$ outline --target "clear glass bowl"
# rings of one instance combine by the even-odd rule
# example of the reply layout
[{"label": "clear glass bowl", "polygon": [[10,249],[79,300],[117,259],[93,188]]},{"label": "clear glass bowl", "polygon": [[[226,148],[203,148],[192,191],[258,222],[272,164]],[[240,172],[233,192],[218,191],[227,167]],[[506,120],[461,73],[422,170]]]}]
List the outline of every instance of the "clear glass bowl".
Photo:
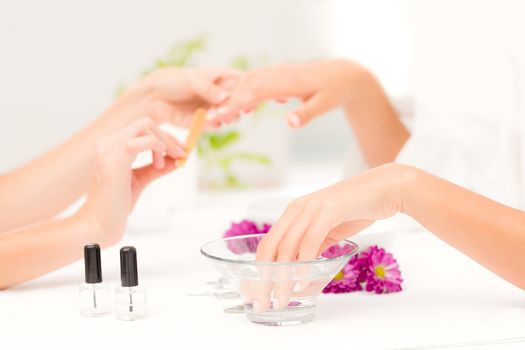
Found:
[{"label": "clear glass bowl", "polygon": [[222,276],[236,288],[243,299],[245,312],[249,320],[255,323],[274,326],[299,324],[314,320],[317,298],[325,287],[354,255],[358,252],[358,247],[355,243],[348,241],[342,241],[337,245],[349,245],[348,253],[339,257],[331,258],[320,257],[316,260],[308,261],[278,262],[263,262],[255,261],[256,249],[265,234],[253,234],[216,240],[205,244],[201,249],[201,253],[212,261]]}]

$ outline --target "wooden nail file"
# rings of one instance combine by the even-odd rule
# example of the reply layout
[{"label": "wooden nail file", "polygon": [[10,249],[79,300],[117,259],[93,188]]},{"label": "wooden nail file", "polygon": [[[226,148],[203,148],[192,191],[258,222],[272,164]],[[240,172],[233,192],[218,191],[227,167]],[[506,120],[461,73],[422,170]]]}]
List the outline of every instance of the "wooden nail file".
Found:
[{"label": "wooden nail file", "polygon": [[186,154],[186,158],[176,160],[176,166],[179,167],[183,166],[186,162],[189,155],[193,149],[196,145],[200,135],[204,126],[207,113],[207,110],[203,108],[200,108],[196,110],[192,119],[188,134],[185,142]]}]

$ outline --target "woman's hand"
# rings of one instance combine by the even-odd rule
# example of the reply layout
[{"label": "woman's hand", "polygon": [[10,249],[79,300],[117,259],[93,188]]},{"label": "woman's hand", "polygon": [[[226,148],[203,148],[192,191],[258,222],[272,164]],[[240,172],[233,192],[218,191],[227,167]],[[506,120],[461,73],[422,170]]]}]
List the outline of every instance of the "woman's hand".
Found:
[{"label": "woman's hand", "polygon": [[[375,220],[387,218],[402,210],[402,202],[399,194],[403,185],[411,176],[411,167],[395,164],[388,164],[373,169],[358,176],[350,178],[316,192],[294,200],[286,209],[277,222],[261,241],[258,246],[256,260],[264,262],[308,261],[316,259],[325,250],[332,245],[357,233],[372,224]],[[292,295],[308,294],[310,287],[314,290],[320,287],[314,283],[311,287],[309,279],[298,277],[294,284],[288,281],[247,283],[243,289],[244,302],[252,302],[255,312],[264,312],[270,308],[281,309],[286,307]],[[297,273],[309,276],[307,269],[298,267]]]},{"label": "woman's hand", "polygon": [[[169,123],[186,128],[191,120],[194,111],[198,108],[204,108],[209,109],[218,105],[230,97],[231,91],[242,75],[240,71],[228,68],[213,68],[195,69],[173,68],[163,68],[155,71],[137,83],[129,91],[130,95],[137,92],[147,97],[144,114],[150,116],[156,123]],[[216,120],[209,122],[209,126],[218,126],[221,124]]]},{"label": "woman's hand", "polygon": [[[111,245],[117,243],[121,238],[125,228],[128,216],[143,189],[155,179],[170,172],[175,169],[175,160],[185,156],[185,151],[183,147],[174,137],[158,128],[152,119],[144,117],[137,120],[118,132],[102,139],[97,142],[93,174],[85,205],[78,214],[93,226],[93,234],[92,241],[105,245]],[[142,168],[132,169],[132,163],[140,152],[152,152],[153,163]]]},{"label": "woman's hand", "polygon": [[319,191],[294,200],[286,209],[283,214],[258,246],[257,255],[257,261],[274,261],[313,260],[331,245],[355,234],[370,225],[376,220],[387,218],[401,211],[403,206],[399,195],[401,186],[412,177],[412,168],[398,164],[387,164],[368,171],[360,175],[342,181]]},{"label": "woman's hand", "polygon": [[333,109],[350,103],[353,96],[357,95],[361,85],[371,76],[363,67],[349,60],[330,60],[293,65],[278,65],[250,71],[240,78],[233,90],[229,99],[223,103],[217,111],[217,117],[223,122],[229,123],[235,120],[241,111],[249,111],[262,101],[275,99],[284,102],[288,98],[296,97],[302,100],[303,104],[288,114],[287,119],[289,125],[294,128],[301,127],[314,118]]}]

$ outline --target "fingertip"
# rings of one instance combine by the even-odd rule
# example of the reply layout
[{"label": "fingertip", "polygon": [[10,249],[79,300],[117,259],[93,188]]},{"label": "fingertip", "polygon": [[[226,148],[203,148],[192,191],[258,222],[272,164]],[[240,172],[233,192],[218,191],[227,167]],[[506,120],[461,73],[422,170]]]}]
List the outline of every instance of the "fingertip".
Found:
[{"label": "fingertip", "polygon": [[297,128],[301,126],[301,118],[296,114],[293,113],[289,115],[287,119],[288,125],[292,128]]}]

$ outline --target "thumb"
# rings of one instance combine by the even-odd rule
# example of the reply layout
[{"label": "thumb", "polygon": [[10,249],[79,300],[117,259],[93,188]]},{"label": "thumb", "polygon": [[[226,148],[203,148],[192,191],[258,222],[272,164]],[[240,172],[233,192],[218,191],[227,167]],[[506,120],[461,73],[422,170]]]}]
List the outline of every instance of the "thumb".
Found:
[{"label": "thumb", "polygon": [[314,118],[327,112],[333,108],[329,101],[324,95],[320,94],[316,94],[311,97],[305,101],[302,105],[294,110],[288,115],[287,119],[288,125],[292,128],[298,128],[303,126],[309,122]]},{"label": "thumb", "polygon": [[216,105],[223,102],[230,97],[230,93],[226,90],[213,83],[213,81],[206,79],[202,77],[197,77],[193,82],[194,92],[200,97],[208,103],[212,105]]},{"label": "thumb", "polygon": [[318,255],[322,254],[326,249],[342,240],[343,240],[354,235],[368,227],[374,223],[374,220],[356,220],[344,222],[333,228],[328,234],[321,246],[318,252]]}]

